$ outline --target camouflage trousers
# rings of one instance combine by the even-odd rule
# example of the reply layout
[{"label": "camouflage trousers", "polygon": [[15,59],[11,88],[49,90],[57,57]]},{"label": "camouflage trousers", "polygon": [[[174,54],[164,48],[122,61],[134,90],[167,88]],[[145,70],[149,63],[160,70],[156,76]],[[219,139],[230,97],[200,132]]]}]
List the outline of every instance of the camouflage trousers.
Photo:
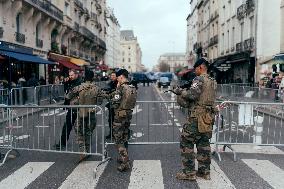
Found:
[{"label": "camouflage trousers", "polygon": [[80,151],[83,152],[90,152],[90,146],[92,139],[92,134],[96,126],[96,114],[94,113],[90,113],[89,116],[88,116],[84,118],[80,117],[78,121],[75,122],[75,130],[77,138],[77,142],[79,145]]},{"label": "camouflage trousers", "polygon": [[[183,168],[183,172],[187,174],[191,173],[195,173],[195,159],[197,159],[198,163],[198,172],[202,174],[206,174],[210,172],[211,156],[210,139],[212,136],[212,132],[204,133],[200,133],[198,130],[198,124],[197,119],[194,119],[190,118],[187,124],[186,122],[183,126],[183,130],[181,134],[181,138],[180,145],[182,160]],[[197,151],[197,155],[194,151],[194,144],[196,144]]]},{"label": "camouflage trousers", "polygon": [[130,110],[125,111],[124,109],[124,113],[120,114],[117,110],[115,113],[113,125],[113,135],[115,144],[118,151],[118,155],[119,155],[118,159],[120,160],[121,164],[125,164],[129,162],[128,151],[128,141],[130,137],[129,134],[130,134],[129,129],[131,121],[132,115],[132,111]]}]

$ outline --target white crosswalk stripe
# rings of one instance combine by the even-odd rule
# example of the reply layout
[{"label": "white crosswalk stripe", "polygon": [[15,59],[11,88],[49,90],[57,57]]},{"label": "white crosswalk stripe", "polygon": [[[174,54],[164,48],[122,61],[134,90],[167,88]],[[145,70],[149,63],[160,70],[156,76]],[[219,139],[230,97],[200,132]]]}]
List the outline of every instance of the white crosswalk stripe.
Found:
[{"label": "white crosswalk stripe", "polygon": [[248,159],[243,159],[242,161],[245,163],[252,169],[262,178],[274,188],[277,189],[283,189],[284,187],[284,179],[283,181],[284,175],[284,171],[269,161],[267,160]]},{"label": "white crosswalk stripe", "polygon": [[206,180],[197,178],[197,182],[199,187],[202,189],[204,188],[209,189],[217,189],[215,188],[222,189],[235,189],[235,187],[231,182],[224,172],[221,169],[218,165],[214,160],[212,160],[211,167],[211,180],[207,181]]},{"label": "white crosswalk stripe", "polygon": [[137,189],[156,188],[162,189],[164,188],[162,171],[161,164],[160,160],[134,160],[130,179],[130,183],[128,189]]},{"label": "white crosswalk stripe", "polygon": [[[167,188],[166,183],[168,178],[164,178],[163,171],[167,172],[169,168],[162,166],[161,160],[134,160],[129,180],[128,189],[138,189],[155,188],[160,189]],[[96,177],[94,177],[94,170],[101,161],[85,161],[76,166],[71,173],[61,180],[59,184],[57,185],[58,189],[75,189],[96,188],[101,178],[103,180],[106,178],[101,176],[104,172],[108,173],[107,164],[102,164],[99,168]],[[54,162],[29,162],[24,165],[1,181],[0,182],[0,189],[23,189],[27,187],[53,165],[55,166]],[[265,181],[272,187],[276,189],[284,188],[284,182],[282,178],[284,177],[284,170],[283,170],[268,160],[246,159],[241,159],[246,164],[242,164],[251,168],[259,178],[261,178]],[[211,180],[207,181],[201,178],[197,177],[196,182],[199,188],[206,189],[234,189],[239,187],[234,185],[230,177],[226,176],[226,171],[222,170],[215,160],[212,160],[211,169]],[[183,182],[175,179],[174,182],[181,183]],[[122,174],[122,177],[127,176]],[[119,188],[119,184],[117,188]]]},{"label": "white crosswalk stripe", "polygon": [[0,182],[0,188],[3,189],[23,189],[29,185],[31,183],[39,176],[51,166],[54,162],[30,162],[26,164],[9,176],[7,178]]},{"label": "white crosswalk stripe", "polygon": [[95,188],[101,175],[105,168],[106,164],[104,164],[99,167],[99,171],[95,177],[94,173],[94,169],[96,168],[99,163],[98,161],[87,161],[80,163],[67,178],[60,187],[59,189],[76,189],[83,188]]}]

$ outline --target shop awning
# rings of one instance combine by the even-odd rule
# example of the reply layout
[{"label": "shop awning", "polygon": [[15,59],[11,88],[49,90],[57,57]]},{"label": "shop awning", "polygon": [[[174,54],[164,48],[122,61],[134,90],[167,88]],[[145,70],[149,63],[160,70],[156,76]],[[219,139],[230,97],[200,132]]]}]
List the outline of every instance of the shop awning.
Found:
[{"label": "shop awning", "polygon": [[67,61],[63,60],[58,60],[57,62],[65,67],[70,68],[68,69],[82,70],[83,70],[81,67]]},{"label": "shop awning", "polygon": [[90,65],[90,63],[89,63],[84,60],[75,58],[71,58],[70,61],[70,62],[79,66],[83,66]]},{"label": "shop awning", "polygon": [[28,62],[40,64],[57,64],[54,62],[52,62],[39,57],[40,56],[26,54],[18,53],[9,51],[5,51],[1,50],[0,53],[1,55],[13,58],[19,60],[19,61]]}]

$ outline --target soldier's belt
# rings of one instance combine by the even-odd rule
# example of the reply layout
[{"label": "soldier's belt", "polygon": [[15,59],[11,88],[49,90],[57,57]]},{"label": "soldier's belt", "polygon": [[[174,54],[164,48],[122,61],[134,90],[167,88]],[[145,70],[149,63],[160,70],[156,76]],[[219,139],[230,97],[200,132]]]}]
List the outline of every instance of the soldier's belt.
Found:
[{"label": "soldier's belt", "polygon": [[120,117],[124,117],[128,114],[132,112],[132,110],[117,110],[116,112],[115,110],[115,115],[119,116]]}]

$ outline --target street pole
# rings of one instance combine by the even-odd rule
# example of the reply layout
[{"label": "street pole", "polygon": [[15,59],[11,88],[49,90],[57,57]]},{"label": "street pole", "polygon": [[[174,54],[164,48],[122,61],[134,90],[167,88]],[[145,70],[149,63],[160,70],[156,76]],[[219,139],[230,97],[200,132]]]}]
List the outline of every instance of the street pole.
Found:
[{"label": "street pole", "polygon": [[254,41],[255,45],[255,68],[254,79],[254,83],[258,82],[257,81],[257,70],[258,66],[257,61],[257,33],[258,19],[257,15],[259,14],[257,14],[258,8],[258,0],[256,0],[255,3],[256,3],[255,6],[255,14],[254,12],[255,18],[255,37]]}]

